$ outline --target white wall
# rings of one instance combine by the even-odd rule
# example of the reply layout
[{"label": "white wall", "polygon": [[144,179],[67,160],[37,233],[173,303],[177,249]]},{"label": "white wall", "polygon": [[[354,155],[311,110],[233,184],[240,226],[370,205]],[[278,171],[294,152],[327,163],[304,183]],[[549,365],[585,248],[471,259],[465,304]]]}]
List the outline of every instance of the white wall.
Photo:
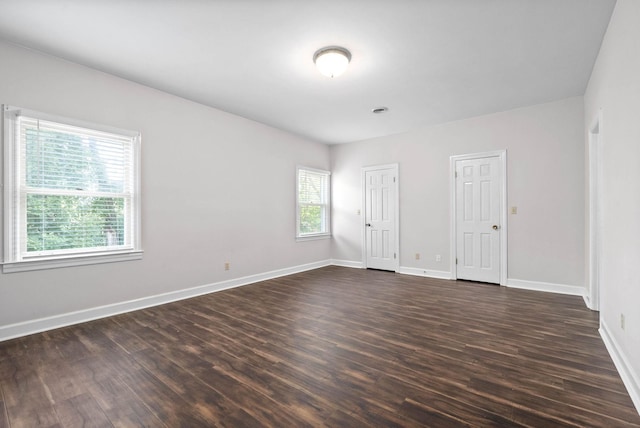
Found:
[{"label": "white wall", "polygon": [[[74,64],[0,42],[0,102],[50,113],[142,132],[143,260],[36,272],[0,274],[0,338],[3,327],[23,322],[227,280],[330,259],[330,239],[295,243],[295,168],[297,164],[329,170],[330,158],[327,146],[311,142],[281,131]],[[231,271],[224,271],[223,263],[231,262]]]},{"label": "white wall", "polygon": [[[429,127],[406,133],[349,144],[332,146],[333,214],[334,239],[332,254],[335,259],[360,262],[362,258],[361,247],[361,217],[356,214],[361,205],[361,167],[379,164],[398,163],[400,179],[400,265],[405,268],[418,268],[429,271],[450,271],[450,232],[449,157],[453,155],[507,149],[508,189],[508,206],[518,206],[518,214],[508,216],[508,278],[565,286],[584,287],[584,116],[582,96],[555,102]],[[437,254],[442,256],[442,262],[434,261]],[[415,253],[421,253],[421,260],[415,260]]]},{"label": "white wall", "polygon": [[[637,407],[640,411],[640,169],[638,165],[640,157],[640,2],[636,0],[618,0],[606,34],[585,95],[585,119],[587,124],[592,123],[601,108],[602,114],[602,223],[601,295],[600,303],[601,331]],[[625,329],[621,329],[620,314],[625,315]]]}]

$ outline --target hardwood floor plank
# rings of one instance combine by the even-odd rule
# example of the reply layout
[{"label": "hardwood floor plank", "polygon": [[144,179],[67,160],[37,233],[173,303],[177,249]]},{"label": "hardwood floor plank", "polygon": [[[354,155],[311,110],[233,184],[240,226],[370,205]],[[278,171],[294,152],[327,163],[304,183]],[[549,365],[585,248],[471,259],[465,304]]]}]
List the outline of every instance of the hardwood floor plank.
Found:
[{"label": "hardwood floor plank", "polygon": [[377,271],[328,267],[0,343],[0,427],[150,426],[299,427],[425,426],[640,427],[640,419],[598,334],[598,315],[586,309],[581,298],[473,283],[430,279]]},{"label": "hardwood floor plank", "polygon": [[[598,388],[588,387],[581,389],[581,394],[569,394],[567,386],[570,380],[557,377],[537,377],[531,373],[531,368],[535,362],[528,360],[509,366],[503,362],[495,369],[500,370],[501,376],[497,377],[490,374],[486,376],[479,372],[476,377],[488,380],[495,380],[502,383],[512,385],[516,384],[516,388],[524,392],[537,395],[541,395],[549,399],[560,401],[565,404],[587,409],[591,412],[606,414],[611,411],[632,418],[636,415],[635,409],[629,406],[628,395],[609,393]],[[602,399],[607,396],[607,400]]]},{"label": "hardwood floor plank", "polygon": [[[465,386],[455,385],[435,379],[426,384],[418,380],[385,375],[379,379],[376,385],[377,390],[394,392],[401,400],[399,407],[400,412],[413,419],[412,412],[418,415],[422,412],[435,413],[444,418],[454,420],[463,419],[472,426],[484,426],[474,424],[489,421],[502,421],[506,426],[517,423],[506,423],[512,420],[513,410],[511,406],[505,405],[474,394]],[[412,411],[407,413],[401,409],[408,409]]]},{"label": "hardwood floor plank", "polygon": [[[203,396],[192,397],[200,402],[211,401],[217,406],[225,405],[229,408],[247,408],[252,418],[263,421],[268,421],[274,418],[270,409],[277,404],[270,398],[277,395],[278,405],[289,404],[293,400],[298,407],[305,407],[308,401],[312,401],[312,397],[304,397],[304,402],[300,403],[292,399],[291,389],[281,388],[274,378],[259,380],[266,372],[254,369],[249,365],[224,356],[224,351],[219,351],[214,354],[209,353],[206,361],[199,357],[197,352],[191,352],[195,349],[193,344],[186,348],[179,347],[166,348],[159,341],[152,351],[147,351],[135,354],[138,360],[144,357],[153,360],[150,365],[149,361],[141,363],[155,373],[162,373],[161,380],[178,393],[183,392],[178,385],[172,385],[171,379],[179,379],[182,384],[191,376],[209,388]],[[305,424],[304,420],[299,420],[289,417],[281,417],[272,422],[276,426],[295,425],[300,426]],[[179,368],[170,366],[170,360],[179,361],[185,373],[175,373]],[[216,409],[215,414],[224,414],[230,411],[225,408]],[[155,350],[167,356],[169,360],[154,354]],[[198,387],[189,388],[197,393]],[[152,364],[162,364],[160,369]],[[281,391],[278,396],[278,387]]]},{"label": "hardwood floor plank", "polygon": [[215,426],[215,420],[213,416],[201,411],[189,402],[189,397],[177,394],[169,388],[147,371],[138,371],[124,375],[123,380],[127,386],[165,425],[170,427],[181,426]]},{"label": "hardwood floor plank", "polygon": [[263,424],[252,416],[242,409],[239,409],[229,414],[218,424],[222,427],[237,428],[252,428],[261,426]]},{"label": "hardwood floor plank", "polygon": [[[141,350],[148,349],[149,345],[141,338],[132,334],[126,329],[120,328],[120,324],[111,328],[107,329],[103,332],[108,338],[122,348],[126,353],[131,354]],[[117,325],[117,317],[113,322]]]},{"label": "hardwood floor plank", "polygon": [[493,381],[473,378],[470,383],[470,389],[493,396],[512,403],[517,403],[521,409],[526,409],[528,413],[555,419],[563,423],[580,427],[588,426],[592,427],[633,426],[637,426],[637,423],[627,423],[615,417],[601,415],[593,412],[586,408],[574,407],[567,403],[553,400],[538,393],[531,393],[521,390],[512,383],[507,384],[497,381]]},{"label": "hardwood floor plank", "polygon": [[59,420],[52,406],[53,400],[45,385],[37,372],[26,358],[5,359],[2,365],[6,367],[3,371],[3,376],[0,380],[0,388],[3,392],[7,414],[11,426],[40,427],[52,427],[58,425]]},{"label": "hardwood floor plank", "polygon": [[[459,407],[453,402],[447,400],[441,401],[434,397],[432,397],[422,403],[409,398],[404,401],[400,409],[399,413],[407,416],[418,423],[425,426],[458,427],[476,426],[489,427],[518,427],[523,426],[513,422],[506,418],[488,413],[484,414],[480,412],[471,412],[468,407],[463,406]],[[443,407],[449,409],[449,412],[443,412],[437,409]]]},{"label": "hardwood floor plank", "polygon": [[111,377],[97,381],[89,387],[89,391],[103,410],[105,414],[114,427],[130,427],[134,426],[155,427],[161,427],[166,426],[145,404],[144,402],[127,387],[123,381],[116,377]]},{"label": "hardwood floor plank", "polygon": [[113,426],[103,411],[90,394],[82,394],[57,403],[54,406],[62,426],[70,426],[92,428],[107,428]]},{"label": "hardwood floor plank", "polygon": [[1,382],[0,385],[0,428],[8,428],[9,426],[9,421],[6,407]]}]

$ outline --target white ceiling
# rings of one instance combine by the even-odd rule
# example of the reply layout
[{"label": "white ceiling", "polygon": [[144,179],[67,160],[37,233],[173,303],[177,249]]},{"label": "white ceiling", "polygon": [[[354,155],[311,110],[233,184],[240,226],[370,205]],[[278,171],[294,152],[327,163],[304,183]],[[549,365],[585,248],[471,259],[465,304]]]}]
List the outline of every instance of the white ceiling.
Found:
[{"label": "white ceiling", "polygon": [[[0,37],[173,94],[326,143],[343,143],[406,131],[415,128],[583,94],[616,0],[181,0],[0,0]],[[352,61],[345,75],[332,79],[322,76],[315,68],[311,58],[316,50],[327,45],[340,45],[352,51]],[[374,115],[370,109],[382,106],[390,108],[386,114]]]}]

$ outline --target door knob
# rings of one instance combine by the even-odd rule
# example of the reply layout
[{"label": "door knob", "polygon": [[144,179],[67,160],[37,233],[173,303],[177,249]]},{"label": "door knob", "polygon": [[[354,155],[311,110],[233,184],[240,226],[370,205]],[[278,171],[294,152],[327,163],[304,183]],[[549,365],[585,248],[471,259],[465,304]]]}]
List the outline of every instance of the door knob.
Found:
[{"label": "door knob", "polygon": [[499,228],[499,226],[497,225],[493,225],[492,228],[494,230],[498,230]]},{"label": "door knob", "polygon": [[371,224],[370,223],[366,223],[365,226],[370,227],[371,227]]}]

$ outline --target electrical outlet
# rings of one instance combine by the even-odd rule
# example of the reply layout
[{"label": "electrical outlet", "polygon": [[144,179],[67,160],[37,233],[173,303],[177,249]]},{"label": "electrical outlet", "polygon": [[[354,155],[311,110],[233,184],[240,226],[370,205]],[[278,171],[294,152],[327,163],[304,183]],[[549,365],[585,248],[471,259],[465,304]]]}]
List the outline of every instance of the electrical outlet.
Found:
[{"label": "electrical outlet", "polygon": [[623,313],[621,313],[620,316],[620,326],[623,331],[625,328],[625,317]]},{"label": "electrical outlet", "polygon": [[230,270],[230,262],[225,262],[224,265],[224,270],[226,271]]},{"label": "electrical outlet", "polygon": [[435,258],[436,262],[441,262],[442,258],[441,259],[441,255],[436,255]]},{"label": "electrical outlet", "polygon": [[361,215],[361,211],[359,208],[356,212],[356,213],[358,216]]},{"label": "electrical outlet", "polygon": [[516,215],[518,212],[517,206],[512,206],[511,209],[511,213],[512,215]]},{"label": "electrical outlet", "polygon": [[420,260],[420,253],[415,253],[415,258],[416,260]]}]

